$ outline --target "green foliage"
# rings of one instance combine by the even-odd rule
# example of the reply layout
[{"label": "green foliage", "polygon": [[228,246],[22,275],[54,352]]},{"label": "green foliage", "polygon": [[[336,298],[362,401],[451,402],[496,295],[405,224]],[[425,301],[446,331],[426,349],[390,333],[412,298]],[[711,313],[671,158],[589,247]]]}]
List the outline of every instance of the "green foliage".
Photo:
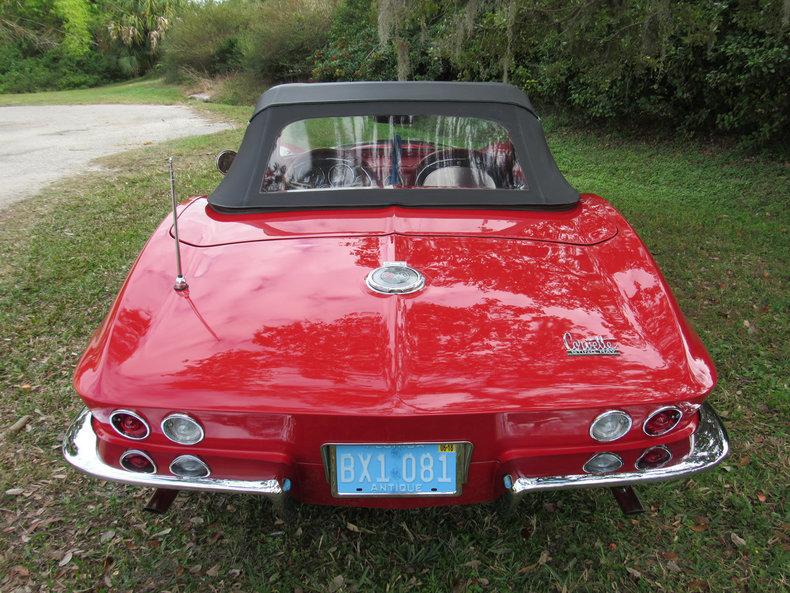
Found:
[{"label": "green foliage", "polygon": [[393,45],[381,43],[376,27],[382,23],[381,6],[396,12],[384,19],[388,33],[406,40],[413,79],[507,80],[519,86],[540,102],[567,107],[590,119],[659,124],[684,131],[699,132],[715,131],[738,136],[746,143],[756,144],[784,138],[790,126],[789,84],[790,79],[789,4],[780,0],[723,0],[714,3],[701,0],[602,3],[579,0],[471,0],[461,1],[411,0],[403,12],[397,2],[378,3],[374,0],[346,0],[336,13],[327,45],[314,55],[313,75],[320,80],[395,78]]},{"label": "green foliage", "polygon": [[181,12],[164,44],[163,66],[170,79],[177,79],[186,73],[214,76],[240,70],[247,33],[251,19],[249,4],[243,0],[228,0],[222,2],[211,0],[200,4],[190,4]]},{"label": "green foliage", "polygon": [[308,79],[311,72],[310,58],[316,50],[324,45],[334,9],[334,2],[317,0],[269,0],[257,6],[254,20],[250,29],[249,46],[244,60],[246,68],[253,73],[268,81],[291,81]]},{"label": "green foliage", "polygon": [[382,48],[378,39],[373,7],[369,0],[347,0],[339,6],[332,20],[327,43],[315,52],[312,59],[312,75],[314,79],[323,81],[342,80],[383,80],[396,78],[396,68],[394,54],[387,48]]},{"label": "green foliage", "polygon": [[123,76],[115,60],[111,57],[91,52],[78,56],[67,54],[57,47],[40,52],[36,51],[31,55],[26,52],[26,47],[13,44],[0,44],[0,92],[31,92],[42,89],[51,89],[55,90],[95,86],[109,80],[119,79]]},{"label": "green foliage", "polygon": [[150,69],[156,63],[160,43],[181,0],[0,0],[0,92],[24,92],[46,89],[62,89],[92,86],[141,74]]},{"label": "green foliage", "polygon": [[790,2],[783,0],[706,0],[594,2],[581,0],[253,0],[0,0],[0,83],[0,92],[90,85],[149,72],[163,53],[164,69],[171,79],[239,76],[243,87],[297,80],[378,80],[402,77],[431,80],[506,80],[524,89],[537,102],[566,109],[586,119],[663,127],[686,133],[719,133],[739,137],[742,143],[758,146],[790,136]]},{"label": "green foliage", "polygon": [[164,67],[171,78],[182,76],[213,76],[244,70],[248,76],[273,82],[304,80],[310,77],[312,65],[310,58],[325,42],[333,11],[333,3],[316,0],[269,0],[262,2],[247,0],[227,0],[223,2],[212,1],[188,6],[176,21],[171,34],[165,44]]},{"label": "green foliage", "polygon": [[156,62],[159,56],[160,45],[176,14],[183,4],[182,0],[115,0],[111,2],[106,0],[108,12],[105,25],[110,41],[118,47],[124,48],[133,59],[128,61],[134,68],[133,74],[140,74],[150,69]]},{"label": "green foliage", "polygon": [[245,115],[249,115],[247,111],[250,105],[253,105],[262,92],[266,90],[267,84],[256,76],[250,73],[243,72],[222,77],[212,89],[212,100],[217,103],[221,103],[227,106],[245,106]]},{"label": "green foliage", "polygon": [[[375,2],[368,0],[347,0],[338,7],[333,19],[327,43],[313,55],[313,77],[317,80],[392,80],[398,78],[398,63],[396,52],[397,44],[404,44],[410,77],[416,80],[445,80],[455,78],[457,74],[451,67],[448,59],[441,50],[441,40],[444,23],[436,20],[443,4],[424,1],[408,3],[405,11],[396,6],[392,22],[381,23]],[[387,42],[383,43],[380,37],[382,28],[388,30]]]},{"label": "green foliage", "polygon": [[[790,122],[787,82],[790,78],[787,33],[775,25],[782,19],[782,2],[740,2],[733,0],[714,3],[690,1],[684,2],[627,3],[622,7],[588,9],[578,3],[549,12],[554,2],[541,2],[546,12],[536,12],[530,3],[521,3],[515,17],[520,33],[514,45],[514,81],[542,100],[567,105],[593,118],[664,121],[684,130],[714,130],[736,134],[755,142],[779,138]],[[463,64],[474,72],[474,63],[471,59]]]},{"label": "green foliage", "polygon": [[91,21],[91,10],[87,0],[54,0],[53,5],[54,11],[62,21],[64,34],[62,45],[64,54],[71,56],[83,56],[89,51],[92,42]]}]

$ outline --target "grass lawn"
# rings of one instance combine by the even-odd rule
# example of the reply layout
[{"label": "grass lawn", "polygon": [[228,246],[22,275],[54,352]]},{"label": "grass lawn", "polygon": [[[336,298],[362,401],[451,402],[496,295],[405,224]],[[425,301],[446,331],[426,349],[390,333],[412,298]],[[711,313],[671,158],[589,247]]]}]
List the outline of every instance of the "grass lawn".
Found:
[{"label": "grass lawn", "polygon": [[184,101],[184,92],[179,86],[165,84],[161,79],[146,78],[95,88],[15,94],[0,94],[0,106],[7,105],[81,104],[134,103],[172,104]]},{"label": "grass lawn", "polygon": [[[721,468],[685,481],[643,487],[639,490],[648,512],[636,518],[623,518],[607,490],[534,494],[506,521],[486,506],[415,511],[384,511],[299,507],[288,526],[275,521],[264,501],[249,496],[181,494],[168,516],[143,515],[141,508],[149,492],[85,478],[67,467],[58,450],[64,431],[82,405],[69,386],[74,366],[92,331],[99,325],[137,252],[167,210],[166,156],[176,156],[180,193],[203,193],[214,187],[213,155],[221,148],[238,146],[242,129],[171,142],[104,159],[109,170],[79,176],[0,214],[0,432],[26,414],[31,418],[27,428],[0,441],[0,590],[48,591],[409,591],[452,592],[521,591],[688,591],[787,591],[790,560],[790,520],[787,515],[788,465],[788,274],[790,259],[787,165],[778,161],[745,158],[736,153],[695,144],[627,140],[547,123],[557,162],[578,189],[604,194],[627,215],[654,253],[684,309],[716,361],[721,380],[711,399],[729,428],[734,454]],[[221,111],[242,121],[249,108]],[[98,102],[114,91],[100,91]]]}]

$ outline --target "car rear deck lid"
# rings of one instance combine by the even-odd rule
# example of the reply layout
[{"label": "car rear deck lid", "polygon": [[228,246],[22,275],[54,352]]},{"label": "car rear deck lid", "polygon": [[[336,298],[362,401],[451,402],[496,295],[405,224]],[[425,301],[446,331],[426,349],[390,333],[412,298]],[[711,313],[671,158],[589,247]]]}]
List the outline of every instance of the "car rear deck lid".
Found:
[{"label": "car rear deck lid", "polygon": [[215,211],[203,197],[195,200],[179,215],[180,236],[183,243],[195,246],[206,247],[236,243],[290,239],[349,236],[379,236],[393,234],[412,236],[468,236],[498,239],[528,240],[579,245],[592,245],[609,239],[617,233],[617,228],[606,211],[611,208],[601,197],[586,195],[575,208],[564,211],[528,210],[487,210],[452,208],[417,208],[391,207],[364,209],[339,209],[279,212],[261,212],[241,214],[228,214]]}]

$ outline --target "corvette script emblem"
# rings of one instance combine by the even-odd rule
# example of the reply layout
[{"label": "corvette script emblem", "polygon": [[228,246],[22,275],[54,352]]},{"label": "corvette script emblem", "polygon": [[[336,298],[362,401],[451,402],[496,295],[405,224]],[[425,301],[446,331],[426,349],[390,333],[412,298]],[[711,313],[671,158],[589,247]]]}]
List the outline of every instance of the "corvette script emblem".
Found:
[{"label": "corvette script emblem", "polygon": [[620,351],[618,350],[614,341],[600,336],[576,341],[570,332],[566,332],[563,336],[563,340],[566,350],[568,356],[616,356],[620,355]]}]

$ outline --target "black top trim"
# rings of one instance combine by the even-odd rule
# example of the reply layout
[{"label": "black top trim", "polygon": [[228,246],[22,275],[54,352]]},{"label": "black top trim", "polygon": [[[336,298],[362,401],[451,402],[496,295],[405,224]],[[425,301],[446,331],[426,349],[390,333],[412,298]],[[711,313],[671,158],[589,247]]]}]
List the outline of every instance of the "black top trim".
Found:
[{"label": "black top trim", "polygon": [[273,106],[331,103],[374,102],[380,101],[395,102],[480,102],[506,104],[522,107],[537,117],[527,96],[519,89],[511,85],[500,83],[445,82],[410,81],[406,82],[384,81],[386,82],[353,82],[285,84],[272,87],[262,94],[258,100],[252,118],[262,111]]}]

